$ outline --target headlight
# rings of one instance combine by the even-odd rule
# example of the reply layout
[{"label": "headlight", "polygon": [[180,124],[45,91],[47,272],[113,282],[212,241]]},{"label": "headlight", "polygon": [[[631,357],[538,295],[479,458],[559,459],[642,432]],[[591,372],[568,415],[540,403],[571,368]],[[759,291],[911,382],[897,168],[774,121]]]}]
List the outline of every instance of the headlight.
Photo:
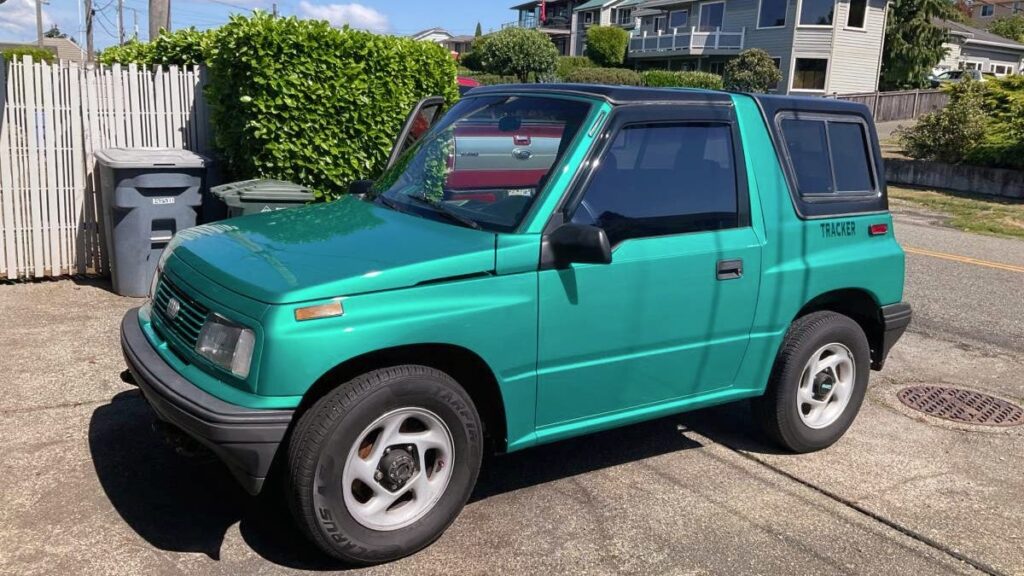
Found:
[{"label": "headlight", "polygon": [[200,331],[195,349],[197,353],[241,378],[246,378],[249,373],[251,360],[255,341],[255,336],[253,331],[238,325],[217,314],[210,314]]}]

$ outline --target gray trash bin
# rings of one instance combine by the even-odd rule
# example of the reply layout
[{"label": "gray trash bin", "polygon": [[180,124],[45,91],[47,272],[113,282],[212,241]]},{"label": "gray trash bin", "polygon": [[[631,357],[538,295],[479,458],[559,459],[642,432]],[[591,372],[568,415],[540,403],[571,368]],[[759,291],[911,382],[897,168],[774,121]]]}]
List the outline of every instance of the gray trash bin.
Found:
[{"label": "gray trash bin", "polygon": [[268,179],[254,179],[225,184],[211,188],[211,195],[221,200],[227,206],[227,217],[232,217],[279,210],[304,205],[314,200],[314,193],[309,188],[302,185],[280,180]]},{"label": "gray trash bin", "polygon": [[175,233],[196,224],[197,210],[201,204],[207,158],[189,151],[173,149],[113,148],[99,151],[96,155],[100,171],[104,232],[114,291],[123,296],[146,297],[161,252]]}]

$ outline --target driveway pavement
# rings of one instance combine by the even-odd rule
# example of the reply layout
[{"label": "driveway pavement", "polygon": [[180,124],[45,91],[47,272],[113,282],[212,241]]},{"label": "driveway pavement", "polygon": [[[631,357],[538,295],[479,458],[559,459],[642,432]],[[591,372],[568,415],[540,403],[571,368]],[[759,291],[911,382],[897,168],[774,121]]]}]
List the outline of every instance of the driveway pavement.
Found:
[{"label": "driveway pavement", "polygon": [[[830,450],[804,456],[782,455],[756,438],[743,403],[664,419],[500,457],[488,463],[472,501],[451,529],[434,545],[414,557],[365,571],[374,574],[650,574],[1024,574],[1024,427],[1000,429],[954,425],[912,413],[895,400],[896,391],[910,383],[948,383],[987,391],[1024,403],[1024,292],[1024,274],[927,254],[954,254],[997,263],[1024,265],[1024,243],[970,235],[944,228],[934,215],[907,212],[897,215],[897,236],[909,248],[907,297],[915,307],[916,320],[882,372],[876,374],[861,414],[845,438]],[[151,414],[135,388],[122,382],[117,328],[121,313],[140,302],[112,295],[102,283],[63,281],[0,285],[0,467],[6,480],[0,488],[0,574],[279,574],[337,569],[295,533],[286,514],[273,498],[246,497],[216,460],[185,458],[163,444],[151,428]]]}]

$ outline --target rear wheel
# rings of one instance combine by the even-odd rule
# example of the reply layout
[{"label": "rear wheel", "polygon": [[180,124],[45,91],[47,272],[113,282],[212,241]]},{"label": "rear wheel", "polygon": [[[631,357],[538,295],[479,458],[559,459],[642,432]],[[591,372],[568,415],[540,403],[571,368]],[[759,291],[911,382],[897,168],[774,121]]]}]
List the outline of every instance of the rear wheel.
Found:
[{"label": "rear wheel", "polygon": [[868,385],[870,353],[866,337],[859,325],[849,317],[833,312],[823,311],[809,314],[796,320],[788,330],[777,357],[764,395],[753,402],[753,410],[765,433],[780,445],[795,452],[810,452],[830,446],[842,436],[852,423],[858,412]]},{"label": "rear wheel", "polygon": [[461,511],[475,483],[479,469],[483,443],[480,419],[466,391],[448,375],[424,366],[401,366],[369,372],[342,385],[321,399],[299,420],[289,446],[289,497],[292,513],[309,538],[328,554],[352,564],[370,564],[393,560],[414,553],[439,537]]}]

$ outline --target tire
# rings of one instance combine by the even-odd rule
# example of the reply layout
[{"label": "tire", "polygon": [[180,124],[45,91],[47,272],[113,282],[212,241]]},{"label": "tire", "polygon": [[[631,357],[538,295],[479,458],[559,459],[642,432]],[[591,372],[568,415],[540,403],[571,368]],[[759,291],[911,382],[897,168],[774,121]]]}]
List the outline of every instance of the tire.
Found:
[{"label": "tire", "polygon": [[447,374],[425,366],[405,365],[371,371],[341,385],[316,402],[299,420],[288,445],[286,494],[293,517],[309,539],[330,556],[352,565],[367,565],[391,561],[412,554],[436,540],[456,518],[469,497],[478,476],[483,449],[482,427],[479,415],[466,391]]},{"label": "tire", "polygon": [[870,366],[870,350],[865,334],[859,325],[849,317],[831,311],[821,311],[798,318],[789,328],[778,353],[764,395],[752,401],[753,413],[766,435],[785,449],[799,453],[816,451],[830,446],[843,436],[854,420],[861,406],[868,385]]}]

